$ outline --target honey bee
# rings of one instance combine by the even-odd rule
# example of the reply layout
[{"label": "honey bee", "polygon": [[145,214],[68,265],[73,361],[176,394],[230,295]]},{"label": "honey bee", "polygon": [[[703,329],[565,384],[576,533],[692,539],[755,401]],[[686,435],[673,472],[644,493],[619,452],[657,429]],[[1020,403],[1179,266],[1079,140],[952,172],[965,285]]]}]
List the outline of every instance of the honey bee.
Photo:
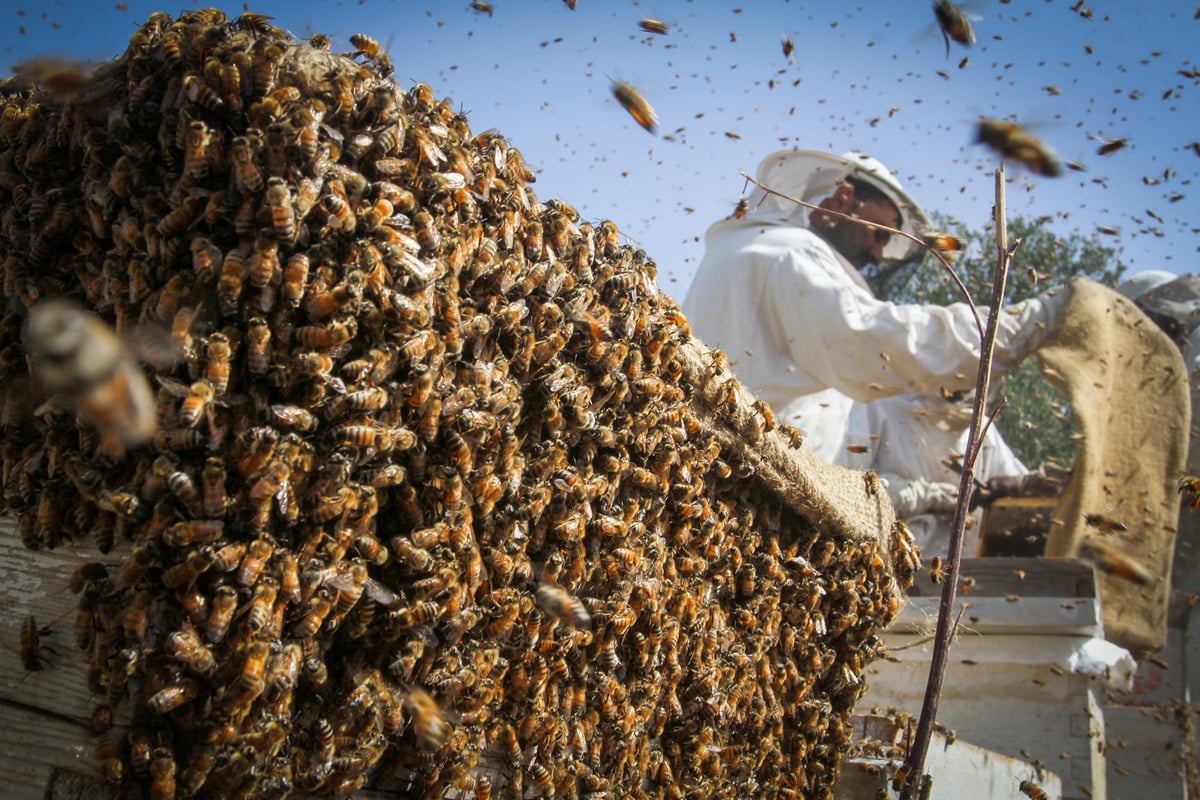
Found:
[{"label": "honey bee", "polygon": [[1156,581],[1156,577],[1147,567],[1117,548],[1094,537],[1085,537],[1080,545],[1080,556],[1089,561],[1104,572],[1142,586],[1153,585]]},{"label": "honey bee", "polygon": [[116,729],[111,729],[98,738],[95,749],[95,757],[104,780],[110,785],[117,785],[122,782],[124,771],[124,763],[121,757],[120,736]]},{"label": "honey bee", "polygon": [[1102,514],[1094,513],[1084,515],[1084,521],[1089,526],[1095,528],[1104,534],[1111,534],[1128,531],[1128,527],[1120,521]]},{"label": "honey bee", "polygon": [[1062,174],[1062,162],[1053,149],[1026,131],[1021,125],[1009,121],[981,118],[976,129],[976,142],[986,144],[1003,157],[1009,158],[1022,164],[1035,173],[1048,177],[1056,177]]},{"label": "honey bee", "polygon": [[158,691],[147,700],[147,704],[152,711],[157,714],[165,714],[191,701],[200,695],[200,685],[195,679],[185,678]]},{"label": "honey bee", "polygon": [[931,582],[939,585],[945,576],[945,567],[940,556],[935,555],[930,563],[929,577]]},{"label": "honey bee", "polygon": [[949,261],[955,261],[966,247],[966,242],[959,237],[939,232],[930,232],[921,235],[926,246],[937,252],[944,254]]},{"label": "honey bee", "polygon": [[1102,143],[1097,151],[1098,155],[1105,156],[1116,152],[1127,146],[1128,140],[1124,138],[1117,138],[1113,139],[1101,139]]},{"label": "honey bee", "polygon": [[1019,784],[1019,790],[1032,800],[1048,800],[1048,796],[1046,792],[1032,781],[1024,778]]},{"label": "honey bee", "polygon": [[22,624],[20,631],[18,654],[23,666],[26,671],[40,671],[49,660],[42,651],[50,649],[41,644],[41,637],[51,632],[49,627],[39,627],[33,615],[29,613]]},{"label": "honey bee", "polygon": [[223,584],[215,589],[210,613],[205,626],[205,637],[210,644],[218,644],[223,640],[231,622],[237,606],[237,592],[233,587]]},{"label": "honey bee", "polygon": [[1194,509],[1200,506],[1200,478],[1188,475],[1183,475],[1178,482],[1178,491],[1181,495],[1186,494],[1191,495],[1191,499],[1188,503],[1189,509]]},{"label": "honey bee", "polygon": [[223,256],[219,248],[206,237],[198,236],[193,239],[190,247],[192,255],[193,268],[200,280],[206,282],[216,275],[217,265],[222,261]]},{"label": "honey bee", "polygon": [[303,615],[293,628],[293,635],[302,638],[307,638],[315,635],[334,608],[333,597],[329,590],[322,587],[311,597],[303,611]]},{"label": "honey bee", "polygon": [[296,341],[301,345],[306,347],[329,348],[336,347],[350,341],[354,336],[357,330],[357,323],[354,317],[341,317],[326,325],[312,325],[298,327],[295,331]]},{"label": "honey bee", "polygon": [[633,118],[639,125],[652,134],[656,131],[657,117],[653,108],[633,86],[625,82],[613,80],[611,90],[614,96],[620,104]]},{"label": "honey bee", "polygon": [[413,719],[413,729],[421,746],[428,750],[436,750],[444,744],[449,734],[450,730],[436,702],[426,691],[413,686],[408,691],[404,701],[404,706]]},{"label": "honey bee", "polygon": [[224,333],[216,332],[209,336],[206,346],[206,352],[208,360],[205,370],[205,377],[215,397],[224,396],[229,385],[232,350],[228,337]]},{"label": "honey bee", "polygon": [[298,307],[304,298],[310,264],[308,256],[303,253],[296,253],[289,258],[283,274],[283,282],[281,294],[286,305],[292,308]]},{"label": "honey bee", "polygon": [[37,304],[30,312],[26,334],[30,362],[42,386],[53,396],[52,401],[73,409],[81,419],[98,429],[107,445],[119,450],[135,447],[150,440],[157,430],[157,418],[153,392],[132,351],[100,318],[67,301],[49,300]]},{"label": "honey bee", "polygon": [[166,569],[161,576],[162,583],[169,589],[180,589],[190,584],[211,567],[215,558],[215,550],[210,546],[206,545],[198,549],[191,551],[184,560]]},{"label": "honey bee", "polygon": [[222,269],[217,284],[217,290],[218,300],[222,314],[227,317],[234,316],[238,310],[238,304],[244,283],[248,274],[248,265],[245,251],[240,248],[234,248],[227,253],[222,264]]},{"label": "honey bee", "polygon": [[584,605],[576,598],[560,587],[554,584],[542,582],[537,585],[535,595],[538,606],[542,611],[554,619],[559,620],[572,627],[585,629],[591,627],[591,616]]},{"label": "honey bee", "polygon": [[277,239],[290,242],[295,241],[297,233],[291,192],[286,181],[278,177],[272,177],[268,179],[264,200],[271,223],[272,231]]},{"label": "honey bee", "polygon": [[[198,182],[206,180],[208,176],[208,148],[212,139],[211,134],[204,122],[200,120],[193,120],[188,125],[186,135],[186,144],[184,160],[184,170],[189,177]],[[159,233],[163,235],[175,235],[182,232],[182,228],[176,229],[176,225],[172,224],[163,229],[167,219],[165,217],[159,228]]]},{"label": "honey bee", "polygon": [[167,638],[167,650],[174,658],[183,663],[195,672],[203,675],[207,675],[216,668],[216,662],[212,653],[203,643],[198,635],[192,629],[177,630]]},{"label": "honey bee", "polygon": [[254,162],[254,154],[250,138],[243,136],[233,138],[229,146],[229,156],[233,163],[233,175],[234,187],[241,194],[256,194],[263,190],[263,173]]},{"label": "honey bee", "polygon": [[236,578],[238,583],[243,586],[252,586],[256,584],[262,572],[274,551],[274,546],[266,537],[260,537],[249,545],[245,556],[240,564]]},{"label": "honey bee", "polygon": [[950,0],[934,0],[934,13],[945,42],[947,58],[950,51],[950,45],[951,39],[967,48],[975,43],[975,35],[967,15],[958,5]]}]

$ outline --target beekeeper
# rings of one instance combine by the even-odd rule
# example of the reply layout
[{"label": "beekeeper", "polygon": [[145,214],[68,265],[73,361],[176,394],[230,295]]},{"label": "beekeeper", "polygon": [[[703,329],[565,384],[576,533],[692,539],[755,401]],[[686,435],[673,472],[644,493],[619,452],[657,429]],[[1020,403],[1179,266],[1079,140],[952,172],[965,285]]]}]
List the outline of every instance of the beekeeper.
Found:
[{"label": "beekeeper", "polygon": [[[874,470],[887,481],[888,492],[901,518],[952,510],[959,477],[943,463],[950,454],[963,452],[970,410],[965,403],[946,401],[947,394],[974,389],[980,346],[979,330],[966,302],[943,306],[892,303],[871,289],[916,268],[925,251],[911,240],[824,213],[756,188],[744,216],[717,221],[706,233],[706,251],[683,305],[694,331],[707,345],[725,350],[741,383],[772,406],[778,418],[805,431],[804,445],[830,462]],[[761,163],[756,177],[761,184],[819,207],[919,235],[932,230],[928,217],[884,165],[870,156],[793,150],[774,153]],[[1002,373],[1033,352],[1062,313],[1066,291],[1022,301],[1000,319],[994,356],[996,374]],[[977,480],[1023,475],[1026,469],[993,429],[976,464]]]}]

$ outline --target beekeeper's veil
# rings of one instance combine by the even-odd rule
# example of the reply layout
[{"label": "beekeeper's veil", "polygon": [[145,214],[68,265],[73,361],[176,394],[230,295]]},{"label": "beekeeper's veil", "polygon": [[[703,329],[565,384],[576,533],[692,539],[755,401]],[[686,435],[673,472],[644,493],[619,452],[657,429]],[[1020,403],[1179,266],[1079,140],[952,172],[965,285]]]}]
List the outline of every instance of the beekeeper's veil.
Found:
[{"label": "beekeeper's veil", "polygon": [[[877,189],[893,202],[900,214],[900,229],[918,237],[931,230],[932,226],[925,212],[904,190],[895,176],[878,159],[859,153],[836,154],[807,150],[787,150],[774,153],[763,160],[758,168],[757,181],[775,191],[812,204],[818,204],[829,197],[843,180],[861,181]],[[882,264],[864,267],[861,273],[878,296],[887,298],[891,288],[901,285],[915,271],[925,252],[917,243],[903,237],[893,235],[884,249]],[[745,220],[760,224],[787,224],[808,227],[809,210],[777,195],[756,187],[749,197]]]}]

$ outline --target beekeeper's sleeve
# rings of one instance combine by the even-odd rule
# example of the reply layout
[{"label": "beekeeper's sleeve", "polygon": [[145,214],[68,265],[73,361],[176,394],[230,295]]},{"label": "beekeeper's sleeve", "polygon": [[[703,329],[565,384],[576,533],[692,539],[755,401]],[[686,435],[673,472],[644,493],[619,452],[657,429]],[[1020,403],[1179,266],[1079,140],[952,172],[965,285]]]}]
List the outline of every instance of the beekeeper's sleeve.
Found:
[{"label": "beekeeper's sleeve", "polygon": [[[901,393],[935,394],[942,388],[953,390],[973,388],[980,349],[980,332],[970,308],[965,302],[945,306],[892,303],[874,298],[868,289],[848,279],[844,268],[824,242],[811,235],[797,239],[791,250],[755,253],[755,257],[776,260],[768,275],[762,313],[789,351],[798,367],[808,372],[816,384],[835,388],[858,401],[866,402]],[[1032,352],[1058,320],[1065,301],[1066,289],[1018,303],[1000,315],[994,361],[997,373],[1007,370]],[[980,312],[981,322],[986,323],[986,310]]]}]

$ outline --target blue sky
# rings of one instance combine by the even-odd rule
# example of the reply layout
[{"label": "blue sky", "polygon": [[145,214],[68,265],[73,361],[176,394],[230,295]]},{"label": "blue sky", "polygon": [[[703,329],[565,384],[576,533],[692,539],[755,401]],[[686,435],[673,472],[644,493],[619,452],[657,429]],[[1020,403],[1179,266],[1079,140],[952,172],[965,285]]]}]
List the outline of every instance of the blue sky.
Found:
[{"label": "blue sky", "polygon": [[[1094,234],[1101,225],[1118,231],[1102,240],[1118,249],[1129,268],[1195,271],[1200,247],[1199,156],[1187,146],[1200,140],[1200,79],[1179,74],[1200,70],[1190,46],[1200,35],[1196,2],[1087,0],[1074,11],[1066,0],[993,0],[973,7],[978,44],[969,50],[954,46],[948,59],[929,2],[802,3],[779,0],[743,0],[742,5],[663,0],[632,2],[579,1],[573,12],[560,0],[495,0],[491,17],[463,2],[297,2],[252,4],[298,37],[327,33],[337,49],[349,51],[348,35],[367,32],[389,47],[402,88],[422,80],[466,110],[473,130],[498,129],[536,170],[539,198],[561,197],[590,219],[610,218],[658,263],[662,288],[681,300],[699,259],[706,226],[731,212],[744,185],[738,171],[753,172],[761,158],[783,147],[867,151],[894,169],[918,202],[980,228],[991,213],[993,156],[970,141],[979,115],[1029,120],[1065,160],[1084,162],[1088,171],[1050,180],[1017,172],[1007,195],[1011,215],[1050,216],[1054,232]],[[157,4],[54,0],[1,11],[0,75],[34,55],[61,54],[99,62],[122,53],[131,33],[155,10],[179,10]],[[634,84],[659,113],[658,135],[643,131],[611,98],[611,77]],[[1130,146],[1110,156],[1098,157],[1096,136],[1126,137]],[[671,27],[666,37],[642,33],[637,24],[642,17],[661,19]],[[780,45],[785,35],[796,43],[790,63]],[[220,6],[232,17],[242,10],[241,4]]]}]

